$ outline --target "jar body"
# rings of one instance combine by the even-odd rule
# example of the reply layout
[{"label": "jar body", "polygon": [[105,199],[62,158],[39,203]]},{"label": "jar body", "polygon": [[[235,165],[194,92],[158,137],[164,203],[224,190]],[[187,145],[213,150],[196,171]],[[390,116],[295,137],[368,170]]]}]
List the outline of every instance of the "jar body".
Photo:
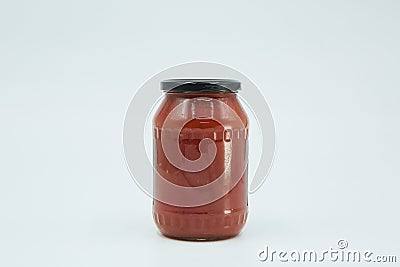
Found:
[{"label": "jar body", "polygon": [[[246,223],[248,208],[247,183],[247,152],[248,122],[247,117],[237,98],[236,93],[218,92],[203,92],[189,93],[166,93],[164,98],[153,120],[154,136],[153,140],[154,154],[153,160],[154,172],[153,184],[154,186],[153,215],[155,223],[162,234],[172,238],[191,240],[212,240],[228,238],[237,235]],[[215,145],[215,154],[209,164],[198,169],[182,168],[170,159],[175,155],[181,155],[192,163],[199,159],[208,148],[201,148],[203,139],[211,140]],[[194,193],[179,193],[182,187],[204,190],[198,194]],[[176,150],[168,157],[165,148],[177,141]],[[170,185],[175,185],[179,187],[175,192],[166,188]],[[207,189],[203,186],[215,184],[213,189]],[[174,135],[179,137],[173,140]]]}]

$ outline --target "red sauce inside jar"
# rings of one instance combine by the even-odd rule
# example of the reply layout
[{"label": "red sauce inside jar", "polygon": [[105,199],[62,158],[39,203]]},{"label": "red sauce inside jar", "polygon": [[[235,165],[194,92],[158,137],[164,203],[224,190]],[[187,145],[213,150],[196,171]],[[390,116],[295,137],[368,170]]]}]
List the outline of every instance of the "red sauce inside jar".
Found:
[{"label": "red sauce inside jar", "polygon": [[[247,117],[237,98],[237,86],[241,86],[239,82],[230,80],[166,80],[164,85],[173,87],[165,90],[166,94],[153,120],[154,132],[154,192],[153,209],[154,221],[162,234],[172,238],[190,240],[212,240],[228,238],[237,235],[246,223],[248,202],[247,191],[247,147],[248,125]],[[207,168],[197,171],[191,171],[183,170],[171,162],[165,152],[164,143],[177,142],[167,137],[162,141],[161,135],[167,133],[179,135],[177,147],[185,158],[191,161],[199,159],[201,155],[200,142],[207,137],[214,142],[216,150],[215,157]],[[167,189],[163,179],[175,185],[183,187],[196,188],[207,185],[220,179],[227,192],[217,199],[205,203],[201,205],[181,205],[164,201],[165,196],[172,197],[179,200],[183,203],[196,202],[196,194],[181,194]],[[174,122],[167,127],[165,122],[169,119],[175,110]],[[237,116],[232,116],[227,110],[233,111]],[[229,88],[233,83],[236,89]]]}]

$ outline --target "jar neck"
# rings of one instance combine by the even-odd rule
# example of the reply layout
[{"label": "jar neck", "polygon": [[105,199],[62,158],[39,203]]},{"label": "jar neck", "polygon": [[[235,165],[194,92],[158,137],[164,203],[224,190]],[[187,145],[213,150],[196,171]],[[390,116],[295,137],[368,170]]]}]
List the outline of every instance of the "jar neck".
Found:
[{"label": "jar neck", "polygon": [[168,97],[175,98],[173,97],[180,98],[192,98],[201,97],[220,98],[236,98],[237,92],[167,92],[164,94]]}]

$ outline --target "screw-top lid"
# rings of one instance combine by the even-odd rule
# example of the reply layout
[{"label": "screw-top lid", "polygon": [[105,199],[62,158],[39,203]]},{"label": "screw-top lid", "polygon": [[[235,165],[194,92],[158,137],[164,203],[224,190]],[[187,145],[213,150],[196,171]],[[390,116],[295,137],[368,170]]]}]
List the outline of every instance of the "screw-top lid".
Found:
[{"label": "screw-top lid", "polygon": [[228,79],[169,79],[167,80],[161,81],[161,90],[165,92],[236,92],[241,89],[241,85],[240,81]]}]

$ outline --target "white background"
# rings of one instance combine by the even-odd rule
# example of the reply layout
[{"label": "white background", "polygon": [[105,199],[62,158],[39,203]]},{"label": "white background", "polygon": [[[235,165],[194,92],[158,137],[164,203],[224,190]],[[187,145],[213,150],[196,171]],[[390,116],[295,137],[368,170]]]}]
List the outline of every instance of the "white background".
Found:
[{"label": "white background", "polygon": [[[336,247],[337,239],[345,238],[351,249],[369,249],[376,254],[400,256],[399,204],[400,96],[400,1],[87,1],[3,1],[0,6],[0,266],[264,266],[272,264],[258,261],[257,254],[266,245],[277,250],[308,249],[323,250]],[[258,192],[250,197],[250,218],[242,234],[231,240],[206,243],[194,243],[169,240],[158,234],[151,217],[151,200],[136,187],[125,166],[122,151],[122,126],[124,113],[134,93],[146,79],[169,66],[196,60],[219,62],[239,70],[255,82],[267,97],[274,115],[277,131],[276,159],[268,180]]]}]

